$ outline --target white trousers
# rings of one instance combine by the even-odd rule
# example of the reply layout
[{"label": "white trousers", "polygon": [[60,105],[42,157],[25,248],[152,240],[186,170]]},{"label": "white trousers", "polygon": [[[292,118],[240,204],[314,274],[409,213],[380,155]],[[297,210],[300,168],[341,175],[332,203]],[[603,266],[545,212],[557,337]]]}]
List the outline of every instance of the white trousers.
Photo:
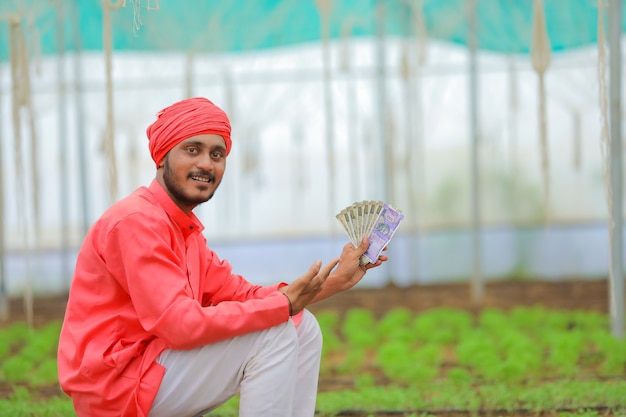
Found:
[{"label": "white trousers", "polygon": [[191,350],[165,350],[156,360],[167,369],[148,417],[183,417],[200,416],[216,408],[238,393],[240,394],[239,417],[314,417],[322,344],[322,335],[318,324],[313,314],[305,310],[301,321],[296,329],[292,321],[267,329]]}]

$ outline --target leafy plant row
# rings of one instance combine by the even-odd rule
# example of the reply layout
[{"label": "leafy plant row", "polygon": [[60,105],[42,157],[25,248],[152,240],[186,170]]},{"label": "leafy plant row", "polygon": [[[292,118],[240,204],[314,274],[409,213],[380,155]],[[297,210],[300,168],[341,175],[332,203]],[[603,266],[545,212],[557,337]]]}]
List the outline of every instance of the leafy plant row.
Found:
[{"label": "leafy plant row", "polygon": [[619,340],[610,334],[608,316],[588,311],[555,311],[537,307],[513,308],[510,312],[494,309],[485,309],[476,316],[464,310],[441,308],[417,314],[405,309],[394,309],[377,321],[370,310],[351,309],[341,322],[337,313],[329,311],[318,314],[324,337],[324,374],[358,374],[364,369],[375,369],[393,382],[408,385],[430,384],[434,381],[443,379],[460,384],[474,382],[478,380],[517,382],[550,378],[624,376],[626,371],[626,340]]},{"label": "leafy plant row", "polygon": [[[334,416],[348,410],[372,416],[387,411],[394,415],[430,416],[458,410],[472,414],[506,415],[535,414],[559,416],[596,417],[601,409],[603,415],[626,417],[626,341],[614,338],[609,331],[609,321],[606,315],[585,311],[557,311],[534,307],[508,310],[486,309],[476,315],[463,310],[439,308],[417,314],[405,309],[395,309],[377,319],[370,310],[351,309],[343,317],[330,310],[316,314],[325,339],[320,379],[344,378],[353,381],[349,389],[318,393],[319,416]],[[0,385],[13,387],[13,393],[0,399],[0,417],[74,416],[70,400],[62,395],[42,398],[36,389],[57,385],[56,354],[60,322],[52,322],[33,331],[21,322],[0,330]],[[238,398],[234,398],[209,415],[227,417],[237,415]]]},{"label": "leafy plant row", "polygon": [[4,329],[0,329],[0,338],[3,342],[0,346],[0,381],[7,383],[26,383],[33,387],[55,384],[57,380],[57,370],[56,355],[61,322],[53,321],[43,327],[33,330],[24,323],[18,323]]},{"label": "leafy plant row", "polygon": [[[378,320],[369,309],[352,309],[342,318],[334,311],[325,311],[317,314],[324,337],[324,345],[321,378],[348,377],[354,381],[352,389],[319,393],[317,405],[321,416],[334,416],[352,410],[347,415],[385,415],[424,416],[460,412],[476,415],[510,415],[597,416],[600,409],[603,415],[626,416],[626,341],[614,338],[609,331],[609,321],[606,315],[585,311],[558,311],[526,307],[509,310],[485,309],[477,315],[461,310],[440,308],[417,314],[406,309],[394,309]],[[237,415],[237,398],[210,415],[226,417]]]}]

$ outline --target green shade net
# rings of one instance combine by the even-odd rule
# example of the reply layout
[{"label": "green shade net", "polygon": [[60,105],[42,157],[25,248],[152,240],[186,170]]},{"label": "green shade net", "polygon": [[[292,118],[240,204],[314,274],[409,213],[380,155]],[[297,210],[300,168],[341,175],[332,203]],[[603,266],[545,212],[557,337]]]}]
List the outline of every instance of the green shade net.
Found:
[{"label": "green shade net", "polygon": [[[127,0],[125,6],[111,11],[113,51],[185,51],[203,53],[246,51],[273,48],[319,41],[321,36],[321,17],[314,0],[207,0],[182,1],[166,0],[136,1]],[[429,39],[461,45],[467,45],[469,0],[426,0],[413,2],[405,0],[334,0],[330,12],[329,37],[336,39],[346,34],[357,37],[374,37],[382,26],[385,36],[416,36],[415,11],[422,10]],[[8,56],[8,16],[18,16],[25,28],[31,52],[35,48],[45,55],[54,54],[59,50],[56,31],[63,30],[64,49],[98,51],[103,49],[103,2],[99,0],[0,0],[0,59],[6,60]],[[477,0],[478,32],[479,48],[500,53],[527,54],[530,50],[533,0]],[[550,44],[555,52],[594,44],[597,39],[597,0],[544,0]],[[384,4],[384,12],[380,13],[379,4]]]}]

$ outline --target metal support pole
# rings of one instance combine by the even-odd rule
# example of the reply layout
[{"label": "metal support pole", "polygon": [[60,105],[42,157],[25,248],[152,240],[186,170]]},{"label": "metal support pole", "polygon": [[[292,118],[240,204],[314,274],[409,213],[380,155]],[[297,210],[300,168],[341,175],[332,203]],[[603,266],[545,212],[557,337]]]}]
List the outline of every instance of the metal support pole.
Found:
[{"label": "metal support pole", "polygon": [[336,203],[336,164],[334,151],[335,141],[333,101],[330,48],[330,10],[322,11],[322,45],[323,79],[324,105],[325,112],[326,126],[325,142],[326,146],[327,170],[328,176],[327,180],[328,190],[328,215],[330,231],[334,236],[336,224],[334,217],[337,210]]},{"label": "metal support pole", "polygon": [[477,0],[472,0],[469,7],[469,32],[468,36],[469,54],[469,106],[470,118],[471,152],[470,174],[471,182],[471,208],[472,230],[472,245],[473,265],[471,281],[471,298],[474,303],[482,300],[484,293],[484,286],[482,278],[482,270],[481,259],[482,255],[480,235],[481,231],[481,223],[480,200],[481,193],[479,169],[480,165],[480,140],[478,87],[477,54],[478,45],[477,36],[478,25],[477,18]]},{"label": "metal support pole", "polygon": [[611,189],[612,203],[612,214],[613,224],[610,224],[611,254],[610,295],[611,326],[612,334],[619,338],[624,338],[624,287],[623,264],[623,237],[622,200],[623,196],[622,181],[621,94],[621,30],[622,0],[611,0],[609,4],[609,56],[610,60],[609,75],[609,108],[610,162]]},{"label": "metal support pole", "polygon": [[[390,130],[387,89],[386,69],[387,55],[387,49],[385,36],[386,28],[385,22],[386,18],[386,0],[377,0],[376,6],[377,25],[376,29],[377,45],[377,78],[379,121],[379,142],[383,162],[381,165],[381,191],[380,195],[383,201],[390,202],[394,199],[393,174],[393,163],[392,159],[393,153],[392,142],[392,138],[388,137]],[[388,282],[392,281],[391,273],[388,269],[385,277]]]},{"label": "metal support pole", "polygon": [[[0,164],[0,169],[0,321],[8,321],[10,313],[8,294],[6,283],[5,252],[5,222],[4,224],[5,216],[4,197],[5,193],[4,188],[4,177],[3,168],[4,164]],[[2,117],[3,113],[2,109],[3,91],[0,89],[0,126],[3,126],[3,122]],[[0,88],[2,83],[2,65],[0,65]],[[3,159],[3,155],[2,148],[0,145],[0,163]],[[0,128],[0,143],[3,143],[2,130]]]},{"label": "metal support pole", "polygon": [[383,162],[381,165],[381,198],[385,201],[389,201],[393,196],[393,192],[391,154],[391,141],[387,140],[386,136],[389,132],[389,126],[388,105],[386,79],[386,47],[385,32],[386,0],[377,0],[376,15],[376,32],[377,40],[376,44],[377,66],[377,85],[379,120],[379,143],[383,157]]},{"label": "metal support pole", "polygon": [[60,187],[61,232],[62,258],[61,262],[63,282],[69,291],[70,274],[69,259],[69,172],[67,157],[69,150],[68,144],[67,121],[67,97],[65,65],[65,24],[66,20],[65,8],[62,1],[57,3],[56,12],[56,38],[57,54],[56,58],[57,64],[57,101],[58,123],[60,176],[61,176]]},{"label": "metal support pole", "polygon": [[88,162],[86,143],[85,115],[82,60],[82,41],[80,29],[80,17],[79,9],[81,0],[75,0],[72,9],[73,32],[74,46],[73,72],[75,104],[76,114],[77,146],[78,152],[80,197],[81,207],[81,237],[86,234],[90,224],[89,213],[89,202],[88,193],[89,173],[87,168]]}]

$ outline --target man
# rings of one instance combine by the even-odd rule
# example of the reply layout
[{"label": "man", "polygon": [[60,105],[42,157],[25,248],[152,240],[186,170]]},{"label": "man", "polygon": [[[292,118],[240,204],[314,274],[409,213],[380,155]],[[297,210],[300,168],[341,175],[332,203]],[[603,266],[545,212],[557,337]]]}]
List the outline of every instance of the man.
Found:
[{"label": "man", "polygon": [[58,358],[59,380],[62,388],[72,399],[77,415],[82,417],[145,416],[149,417],[198,416],[215,408],[236,394],[240,393],[240,416],[314,416],[321,349],[321,333],[314,317],[305,306],[353,287],[369,269],[381,265],[388,257],[382,255],[375,264],[359,266],[359,258],[368,248],[367,239],[357,248],[347,243],[339,257],[322,266],[317,260],[309,270],[290,284],[282,283],[267,287],[253,285],[231,271],[231,266],[208,248],[202,234],[203,226],[191,210],[212,198],[222,179],[231,145],[230,124],[225,113],[206,98],[193,98],[178,102],[162,110],[147,131],[150,152],[157,169],[155,180],[109,208],[88,232],[78,256],[59,343]]}]

